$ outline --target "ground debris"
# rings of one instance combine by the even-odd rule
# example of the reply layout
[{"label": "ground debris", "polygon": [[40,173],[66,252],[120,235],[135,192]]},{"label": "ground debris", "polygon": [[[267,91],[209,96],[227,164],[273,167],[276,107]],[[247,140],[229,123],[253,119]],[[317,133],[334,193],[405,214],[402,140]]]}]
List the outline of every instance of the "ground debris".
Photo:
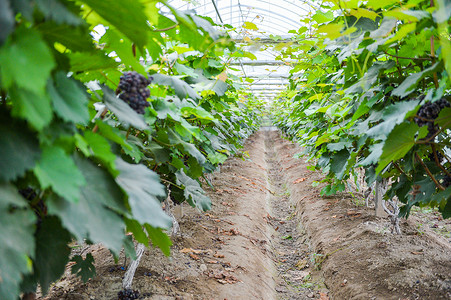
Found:
[{"label": "ground debris", "polygon": [[216,281],[222,284],[234,284],[240,282],[242,282],[234,276],[235,275],[230,274],[230,271],[222,270],[210,270],[207,277],[216,279]]}]

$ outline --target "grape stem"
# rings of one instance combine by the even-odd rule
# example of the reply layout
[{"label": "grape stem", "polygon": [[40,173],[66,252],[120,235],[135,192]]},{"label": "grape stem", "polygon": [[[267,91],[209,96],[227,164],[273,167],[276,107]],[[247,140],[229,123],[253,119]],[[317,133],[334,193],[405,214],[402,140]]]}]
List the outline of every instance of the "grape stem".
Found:
[{"label": "grape stem", "polygon": [[418,161],[423,167],[428,175],[432,180],[434,182],[438,189],[442,190],[446,190],[445,189],[437,180],[433,175],[429,169],[424,163],[422,159],[420,157],[417,152],[415,152],[415,156]]}]

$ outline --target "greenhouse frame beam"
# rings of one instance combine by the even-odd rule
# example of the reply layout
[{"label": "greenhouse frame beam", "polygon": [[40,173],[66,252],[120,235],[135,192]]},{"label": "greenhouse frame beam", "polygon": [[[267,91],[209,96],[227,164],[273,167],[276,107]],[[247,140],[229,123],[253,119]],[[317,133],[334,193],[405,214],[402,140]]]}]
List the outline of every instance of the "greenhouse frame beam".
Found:
[{"label": "greenhouse frame beam", "polygon": [[[293,41],[293,40],[288,38],[284,38],[280,40],[276,40],[278,41],[269,38],[265,38],[255,39],[256,38],[250,40],[254,41],[253,42],[261,44],[269,44],[288,43],[299,44],[299,42],[297,41]],[[242,38],[238,38],[240,39],[232,39],[235,43],[242,44],[246,44],[250,43],[246,41]]]},{"label": "greenhouse frame beam", "polygon": [[[280,23],[276,23],[271,21],[265,20],[264,22],[273,24],[282,28],[287,29],[287,28],[294,29],[301,27],[301,24],[299,23],[290,23],[291,27],[285,26],[280,25]],[[234,14],[232,17],[226,18],[225,20],[227,24],[233,25],[233,20],[238,19],[236,18],[241,19],[241,15],[237,16],[235,14],[236,13],[238,12],[240,14],[242,13],[238,10],[235,10],[230,13]],[[272,15],[268,15],[270,14],[264,16],[270,18],[277,20],[281,22],[287,23],[287,20],[282,18],[284,17],[279,14],[275,14],[281,17],[275,17]],[[213,13],[213,11],[209,12],[207,13]]]},{"label": "greenhouse frame beam", "polygon": [[250,61],[245,60],[247,61],[235,62],[231,62],[230,65],[242,65],[240,64],[254,66],[275,65],[290,65],[296,63],[295,61],[288,61],[290,62],[275,60],[258,60],[254,61],[248,60]]}]

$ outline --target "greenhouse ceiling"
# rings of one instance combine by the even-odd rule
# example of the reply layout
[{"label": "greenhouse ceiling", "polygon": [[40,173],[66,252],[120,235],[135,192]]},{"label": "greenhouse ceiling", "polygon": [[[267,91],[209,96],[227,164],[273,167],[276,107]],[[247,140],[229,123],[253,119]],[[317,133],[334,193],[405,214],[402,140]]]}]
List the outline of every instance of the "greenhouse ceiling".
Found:
[{"label": "greenhouse ceiling", "polygon": [[[195,0],[191,1],[181,0],[174,0],[167,3],[182,11],[193,10],[198,14],[212,18],[218,24],[230,24],[236,29],[229,33],[234,40],[242,45],[256,56],[256,60],[245,58],[237,62],[233,68],[240,71],[229,71],[235,75],[249,79],[245,82],[254,94],[268,100],[273,99],[287,83],[290,67],[290,63],[275,60],[279,53],[272,47],[268,47],[268,44],[274,44],[274,38],[284,41],[292,39],[289,30],[296,30],[301,27],[301,19],[316,9],[316,5],[308,1],[292,0]],[[255,24],[258,30],[250,30],[246,27],[250,23]]]}]

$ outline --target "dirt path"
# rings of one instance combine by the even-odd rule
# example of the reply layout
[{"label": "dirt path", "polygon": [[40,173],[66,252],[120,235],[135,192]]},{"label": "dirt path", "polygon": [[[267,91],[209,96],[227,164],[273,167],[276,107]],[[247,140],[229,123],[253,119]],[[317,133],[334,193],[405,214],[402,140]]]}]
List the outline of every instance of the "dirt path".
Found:
[{"label": "dirt path", "polygon": [[[183,205],[183,215],[180,219],[181,235],[174,237],[171,257],[167,258],[157,249],[147,249],[135,276],[132,288],[140,292],[140,299],[269,299],[451,299],[451,249],[448,242],[429,234],[415,235],[415,224],[403,223],[404,237],[390,235],[386,222],[372,216],[371,210],[355,205],[355,200],[344,194],[329,198],[319,197],[319,189],[311,186],[312,181],[321,179],[321,174],[309,171],[302,160],[292,158],[300,149],[279,136],[276,131],[260,131],[247,140],[244,150],[250,155],[248,159],[231,158],[210,178],[215,189],[207,190],[213,202],[212,211],[202,213]],[[54,285],[47,299],[112,300],[117,298],[125,268],[122,254],[117,265],[108,251],[98,245],[85,249],[96,257],[97,277],[84,284],[67,271],[62,280]]]}]

